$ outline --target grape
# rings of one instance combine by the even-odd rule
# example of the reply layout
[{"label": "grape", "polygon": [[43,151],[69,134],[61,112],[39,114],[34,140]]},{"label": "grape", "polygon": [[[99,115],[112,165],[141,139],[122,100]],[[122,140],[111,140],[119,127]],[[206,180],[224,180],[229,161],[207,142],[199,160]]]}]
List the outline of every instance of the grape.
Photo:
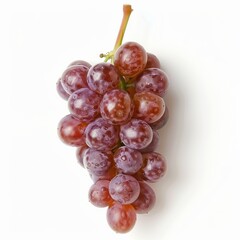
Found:
[{"label": "grape", "polygon": [[142,175],[144,180],[148,182],[155,182],[165,174],[166,170],[166,165],[165,158],[160,153],[154,152],[149,153],[143,154],[143,157],[145,165],[144,166],[142,170]]},{"label": "grape", "polygon": [[87,85],[87,75],[89,68],[83,65],[74,65],[67,68],[62,75],[61,80],[62,85],[64,89],[67,93],[71,94],[77,90],[81,88],[89,87]]},{"label": "grape", "polygon": [[149,91],[154,93],[162,97],[165,95],[166,91],[168,88],[169,83],[168,82],[168,78],[165,72],[157,68],[147,68],[149,69],[145,69],[139,76],[137,76],[135,80],[136,84],[136,92],[142,92]]},{"label": "grape", "polygon": [[151,142],[153,137],[153,132],[150,126],[145,121],[138,119],[131,119],[128,123],[121,126],[120,129],[120,138],[123,143],[128,147],[135,149],[143,149],[147,147]]},{"label": "grape", "polygon": [[139,196],[136,201],[133,202],[132,205],[136,211],[136,213],[140,214],[144,214],[149,212],[154,206],[156,201],[156,196],[154,191],[149,185],[144,182],[140,182],[140,192]]},{"label": "grape", "polygon": [[143,162],[142,158],[142,154],[138,151],[127,147],[125,146],[121,146],[123,147],[118,148],[114,154],[114,159],[116,167],[117,168],[119,172],[127,174],[135,174],[142,166]]},{"label": "grape", "polygon": [[110,90],[117,88],[119,84],[120,80],[120,76],[115,68],[113,64],[103,62],[95,65],[91,67],[88,73],[87,78],[87,82],[90,89],[100,94],[103,94]]},{"label": "grape", "polygon": [[135,42],[126,42],[119,47],[114,56],[114,65],[118,70],[120,74],[126,77],[133,77],[137,75],[143,71],[146,65],[147,61],[147,53],[143,47],[139,44]]},{"label": "grape", "polygon": [[91,66],[91,64],[83,60],[76,60],[72,62],[68,65],[68,67],[76,65],[82,65],[87,67],[88,68],[92,67]]},{"label": "grape", "polygon": [[138,181],[132,176],[119,173],[121,174],[116,175],[110,182],[109,187],[109,191],[112,198],[122,204],[129,204],[133,202],[138,198],[140,191],[140,187]]},{"label": "grape", "polygon": [[112,164],[113,160],[113,156],[112,156],[111,152],[104,152],[100,151],[90,148],[88,148],[85,152],[83,158],[83,162],[84,166],[90,173],[100,176],[105,174],[110,168]]},{"label": "grape", "polygon": [[104,150],[104,151],[113,149],[118,143],[119,141],[119,127],[111,124],[106,120],[102,118],[99,118],[94,121],[88,125],[85,131],[86,135],[86,144],[90,147],[99,150]]},{"label": "grape", "polygon": [[99,180],[110,180],[117,175],[117,171],[115,167],[116,166],[113,166],[109,168],[106,172],[101,175],[97,175],[93,173],[90,173],[90,176],[93,181],[93,182],[97,182]]},{"label": "grape", "polygon": [[163,127],[167,122],[169,118],[169,111],[167,106],[166,105],[164,113],[161,118],[157,121],[153,123],[152,123],[149,125],[153,128],[151,129],[157,130]]},{"label": "grape", "polygon": [[86,145],[81,145],[83,146],[79,146],[76,150],[76,157],[78,161],[79,164],[83,167],[84,167],[83,161],[83,157],[85,152],[88,148],[88,146]]},{"label": "grape", "polygon": [[142,153],[144,153],[153,152],[155,150],[158,144],[159,140],[159,133],[155,130],[153,130],[153,137],[151,142],[146,148],[138,150]]},{"label": "grape", "polygon": [[104,94],[103,98],[100,104],[100,110],[102,118],[103,118],[109,121],[113,124],[122,124],[128,121],[131,116],[132,112],[132,104],[131,99],[129,95],[126,91],[118,89],[114,89]]},{"label": "grape", "polygon": [[99,104],[101,100],[101,96],[91,90],[87,88],[82,88],[72,93],[68,101],[68,106],[71,113],[76,115],[81,119],[88,121],[90,121],[96,118],[99,114]]},{"label": "grape", "polygon": [[142,119],[148,123],[152,123],[155,122],[161,118],[164,113],[165,109],[165,103],[163,99],[159,96],[153,93],[149,92],[142,92],[140,93],[136,93],[134,96],[133,100],[135,108],[134,107],[134,112],[133,116],[136,118]]},{"label": "grape", "polygon": [[57,81],[56,86],[57,93],[59,94],[60,98],[61,96],[64,100],[68,100],[69,96],[70,96],[64,89],[61,82],[61,78]]},{"label": "grape", "polygon": [[158,58],[153,54],[151,53],[147,53],[147,63],[145,68],[147,69],[148,68],[159,68],[160,70],[161,65],[160,67],[160,62]]},{"label": "grape", "polygon": [[107,220],[110,227],[115,231],[119,233],[124,233],[129,232],[134,226],[136,221],[137,215],[136,217],[136,212],[132,205],[128,204],[129,205],[123,205],[119,203],[115,202],[116,203],[111,204],[108,209],[107,212]]},{"label": "grape", "polygon": [[87,128],[88,123],[85,122],[80,120],[80,119],[75,116],[71,114],[70,114],[61,119],[61,120],[58,125],[58,134],[60,139],[66,144],[77,147],[85,144],[85,137],[84,133],[86,126]]},{"label": "grape", "polygon": [[109,193],[109,181],[107,180],[99,180],[90,187],[88,195],[89,196],[89,200],[94,206],[99,207],[104,207],[109,206],[112,201],[113,201]]}]

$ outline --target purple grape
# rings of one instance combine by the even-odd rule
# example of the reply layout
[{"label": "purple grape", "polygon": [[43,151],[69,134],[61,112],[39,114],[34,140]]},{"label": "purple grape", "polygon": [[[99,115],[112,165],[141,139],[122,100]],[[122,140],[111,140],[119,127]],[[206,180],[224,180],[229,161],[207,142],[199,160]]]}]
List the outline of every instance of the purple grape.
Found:
[{"label": "purple grape", "polygon": [[87,145],[83,145],[79,147],[76,149],[76,157],[78,161],[79,164],[83,167],[84,167],[83,160],[83,159],[85,152],[88,148],[88,147]]},{"label": "purple grape", "polygon": [[71,94],[77,90],[83,88],[88,87],[87,82],[87,75],[89,68],[83,65],[74,65],[67,68],[62,75],[61,80],[62,85],[65,91],[69,94]]},{"label": "purple grape", "polygon": [[136,86],[136,92],[144,92],[148,91],[156,94],[162,97],[164,96],[166,91],[168,87],[168,78],[165,72],[164,72],[158,68],[150,68],[146,69],[135,79],[136,83],[135,88]]},{"label": "purple grape", "polygon": [[61,82],[61,78],[60,77],[56,84],[56,88],[57,92],[61,98],[65,99],[63,100],[68,100],[69,96],[70,96],[64,89]]},{"label": "purple grape", "polygon": [[122,146],[115,151],[114,156],[114,160],[116,167],[117,168],[119,172],[126,174],[135,174],[142,166],[143,162],[142,158],[142,154],[138,151],[127,147],[126,146]]},{"label": "purple grape", "polygon": [[96,182],[100,180],[109,180],[109,181],[114,177],[117,175],[117,171],[114,165],[111,167],[105,172],[101,175],[97,175],[91,172],[90,175],[90,176],[94,183],[95,182]]},{"label": "purple grape", "polygon": [[91,67],[91,64],[83,60],[76,60],[72,62],[68,65],[68,67],[77,65],[81,65],[85,66],[89,68]]},{"label": "purple grape", "polygon": [[113,157],[111,152],[104,152],[100,151],[90,148],[89,148],[85,151],[84,155],[83,160],[84,167],[88,170],[90,174],[99,175],[97,176],[103,175],[109,170],[111,166],[113,161]]},{"label": "purple grape", "polygon": [[113,149],[118,143],[119,141],[119,127],[111,124],[106,120],[102,118],[99,118],[94,121],[88,125],[85,131],[86,135],[86,143],[88,146],[97,150],[104,150],[104,151]]},{"label": "purple grape", "polygon": [[116,201],[122,204],[129,204],[133,202],[138,198],[140,191],[140,186],[138,181],[132,176],[124,174],[117,174],[110,182],[109,187],[109,191],[112,198]]},{"label": "purple grape", "polygon": [[147,213],[154,207],[156,200],[156,196],[154,191],[149,185],[144,182],[139,182],[140,186],[140,192],[139,196],[136,201],[133,202],[132,205],[135,209],[137,214],[143,214]]},{"label": "purple grape", "polygon": [[83,119],[87,121],[90,121],[96,118],[99,114],[99,105],[101,100],[101,96],[91,90],[87,88],[81,88],[73,93],[70,97],[68,101],[68,103],[69,111],[73,114],[78,116],[78,118]]},{"label": "purple grape", "polygon": [[148,182],[155,182],[159,180],[165,174],[166,170],[166,165],[165,158],[160,153],[154,152],[149,153],[143,154],[144,166],[141,171],[143,172],[141,173],[144,180]]},{"label": "purple grape", "polygon": [[128,123],[121,126],[120,129],[120,138],[123,143],[128,147],[135,149],[143,149],[147,147],[151,142],[153,137],[153,132],[150,126],[145,121],[138,119],[131,119]]},{"label": "purple grape", "polygon": [[100,94],[103,94],[110,90],[117,88],[119,84],[120,80],[120,76],[117,71],[113,65],[109,63],[104,62],[95,65],[90,68],[87,77],[87,82],[90,89]]}]

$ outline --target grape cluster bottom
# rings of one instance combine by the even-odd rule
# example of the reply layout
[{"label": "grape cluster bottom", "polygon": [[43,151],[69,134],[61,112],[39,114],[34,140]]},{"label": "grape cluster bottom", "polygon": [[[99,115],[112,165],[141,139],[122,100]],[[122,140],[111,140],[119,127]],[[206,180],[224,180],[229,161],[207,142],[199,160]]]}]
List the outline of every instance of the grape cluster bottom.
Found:
[{"label": "grape cluster bottom", "polygon": [[68,145],[76,147],[76,156],[80,165],[86,169],[93,181],[93,185],[89,188],[89,200],[95,207],[107,207],[107,220],[111,228],[117,232],[124,233],[132,229],[136,221],[137,214],[148,213],[154,206],[156,199],[155,193],[148,183],[153,183],[159,180],[166,172],[166,163],[163,155],[155,150],[158,144],[159,134],[157,130],[164,126],[168,119],[168,111],[164,99],[168,86],[168,77],[162,70],[158,58],[153,54],[149,53],[139,44],[135,42],[126,42],[120,46],[114,55],[112,63],[106,62],[101,62],[92,66],[88,62],[81,60],[75,61],[68,66],[57,83],[57,93],[68,102],[69,114],[60,120],[58,127],[58,133],[61,140]]}]

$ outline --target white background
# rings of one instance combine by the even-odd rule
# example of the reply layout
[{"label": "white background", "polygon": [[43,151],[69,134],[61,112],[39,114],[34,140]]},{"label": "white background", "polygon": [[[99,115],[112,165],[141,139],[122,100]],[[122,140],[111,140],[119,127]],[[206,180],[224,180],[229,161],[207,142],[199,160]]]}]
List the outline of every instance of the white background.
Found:
[{"label": "white background", "polygon": [[168,164],[168,172],[160,182],[153,185],[157,195],[156,207],[147,215],[140,215],[133,230],[125,235],[117,234],[108,227],[105,215],[106,209],[99,209],[89,204],[87,196],[91,181],[86,172],[77,163],[74,149],[63,144],[58,138],[56,130],[59,120],[68,113],[67,104],[56,94],[55,83],[68,64],[77,59],[82,59],[94,64],[101,60],[97,55],[112,50],[122,17],[122,4],[128,1],[34,1],[20,0],[22,1],[10,1],[1,7],[1,115],[1,196],[0,231],[1,239],[19,240],[58,239],[98,239],[111,240],[115,239],[188,240],[239,239],[240,205],[239,187],[240,183],[240,126],[240,96],[239,58],[240,54],[239,8],[236,1],[231,0],[225,1],[204,0],[200,1],[180,0],[158,1],[129,1],[134,10],[130,18],[124,41],[136,41],[143,45],[146,50],[158,56],[164,69],[170,75],[170,87],[166,100],[170,110],[170,121],[160,132],[161,136],[159,151],[166,156]]}]

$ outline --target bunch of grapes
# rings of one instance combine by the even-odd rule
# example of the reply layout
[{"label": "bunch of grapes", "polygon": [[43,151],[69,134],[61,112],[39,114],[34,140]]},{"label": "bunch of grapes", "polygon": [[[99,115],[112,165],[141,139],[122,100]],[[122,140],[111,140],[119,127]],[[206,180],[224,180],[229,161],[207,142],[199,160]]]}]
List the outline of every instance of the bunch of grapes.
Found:
[{"label": "bunch of grapes", "polygon": [[[93,182],[89,190],[89,200],[96,207],[107,207],[107,220],[111,228],[117,232],[124,233],[132,229],[136,221],[137,214],[148,213],[154,206],[156,199],[154,191],[148,183],[153,183],[157,181],[165,174],[166,166],[164,156],[156,151],[159,138],[159,134],[157,130],[164,126],[168,119],[168,110],[165,104],[164,97],[168,87],[168,79],[165,73],[161,68],[158,58],[153,54],[149,53],[139,44],[135,42],[127,42],[123,44],[118,40],[114,51],[102,56],[105,60],[94,65],[82,60],[72,62],[66,69],[57,83],[57,90],[59,95],[68,102],[69,114],[60,120],[58,127],[58,133],[61,140],[65,143],[76,148],[76,155],[80,165],[86,169]],[[123,20],[130,15],[129,5],[126,5]]]}]

